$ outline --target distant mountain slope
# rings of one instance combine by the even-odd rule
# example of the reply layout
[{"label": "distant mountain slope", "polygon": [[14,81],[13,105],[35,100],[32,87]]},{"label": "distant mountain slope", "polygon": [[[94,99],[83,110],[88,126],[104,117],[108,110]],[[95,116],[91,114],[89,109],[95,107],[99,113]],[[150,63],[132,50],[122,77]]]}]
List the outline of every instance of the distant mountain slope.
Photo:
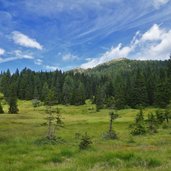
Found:
[{"label": "distant mountain slope", "polygon": [[78,73],[91,74],[89,75],[94,74],[106,75],[116,75],[119,73],[124,72],[128,72],[133,71],[138,69],[141,70],[149,70],[147,69],[152,68],[155,70],[159,70],[159,69],[167,67],[167,61],[149,60],[144,61],[138,60],[133,60],[125,58],[117,58],[119,59],[114,59],[110,61],[96,66],[96,67],[89,69],[76,68],[68,72]]}]

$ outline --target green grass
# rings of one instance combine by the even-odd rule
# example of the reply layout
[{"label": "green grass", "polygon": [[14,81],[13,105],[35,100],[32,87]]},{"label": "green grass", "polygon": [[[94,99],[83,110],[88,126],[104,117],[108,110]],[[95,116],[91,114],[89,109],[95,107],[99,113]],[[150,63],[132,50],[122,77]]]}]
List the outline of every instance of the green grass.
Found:
[{"label": "green grass", "polygon": [[[109,110],[102,110],[99,112],[95,112],[95,106],[87,103],[86,105],[80,106],[67,106],[59,105],[64,120],[65,126],[56,133],[64,139],[64,143],[53,145],[35,143],[40,139],[46,136],[47,128],[42,124],[46,121],[44,119],[46,116],[43,106],[33,109],[32,105],[30,101],[19,101],[20,114],[0,114],[0,171],[50,171],[48,170],[57,171],[111,171],[115,170],[124,171],[148,171],[169,171],[171,167],[171,125],[166,129],[160,128],[157,134],[152,135],[138,136],[133,137],[130,135],[129,124],[133,122],[134,118],[138,111],[134,109],[126,109],[118,111],[119,117],[115,122],[113,126],[119,137],[117,140],[104,140],[102,137],[104,132],[106,132],[108,128],[109,114],[108,116]],[[75,136],[76,133],[83,134],[86,132],[92,137],[93,143],[91,147],[87,150],[80,151],[78,146],[79,141]],[[145,116],[156,109],[154,108],[147,108],[144,110]],[[8,111],[8,105],[3,105],[6,112]]]}]

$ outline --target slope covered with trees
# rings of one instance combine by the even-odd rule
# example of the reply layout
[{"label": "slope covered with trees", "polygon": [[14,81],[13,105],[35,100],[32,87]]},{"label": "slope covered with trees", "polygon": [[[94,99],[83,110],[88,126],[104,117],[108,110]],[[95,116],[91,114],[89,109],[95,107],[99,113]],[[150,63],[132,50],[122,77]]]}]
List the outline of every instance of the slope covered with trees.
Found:
[{"label": "slope covered with trees", "polygon": [[154,106],[164,107],[168,105],[171,98],[171,60],[161,61],[142,61],[123,59],[122,60],[114,61],[100,65],[92,69],[84,70],[74,70],[67,72],[56,71],[52,72],[35,72],[26,68],[19,72],[18,70],[12,75],[9,70],[0,74],[0,90],[4,95],[7,100],[8,100],[10,96],[24,100],[38,99],[45,102],[49,93],[53,94],[53,98],[54,103],[80,105],[85,103],[85,99],[92,99],[93,102],[97,104],[97,109],[108,107],[113,108],[137,107],[141,105],[144,106],[156,105]]}]

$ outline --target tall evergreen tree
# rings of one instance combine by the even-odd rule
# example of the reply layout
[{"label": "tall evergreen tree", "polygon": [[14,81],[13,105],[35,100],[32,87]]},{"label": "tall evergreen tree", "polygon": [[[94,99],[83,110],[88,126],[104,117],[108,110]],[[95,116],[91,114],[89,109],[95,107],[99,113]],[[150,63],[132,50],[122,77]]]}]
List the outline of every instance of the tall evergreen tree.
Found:
[{"label": "tall evergreen tree", "polygon": [[72,104],[73,95],[74,89],[75,87],[73,78],[69,75],[68,74],[65,78],[65,80],[63,86],[63,98],[64,104]]},{"label": "tall evergreen tree", "polygon": [[140,105],[146,106],[148,102],[148,96],[146,87],[144,77],[140,72],[138,69],[137,74],[135,80],[134,85],[132,89],[132,97],[131,106],[133,107],[142,106]]},{"label": "tall evergreen tree", "polygon": [[105,90],[103,86],[99,86],[97,89],[95,100],[96,106],[96,110],[98,111],[104,107],[105,95],[106,97],[105,92]]},{"label": "tall evergreen tree", "polygon": [[8,97],[5,97],[9,105],[9,109],[8,113],[13,114],[17,114],[19,111],[17,103],[17,97],[16,90],[16,86],[14,83],[10,85],[10,87]]},{"label": "tall evergreen tree", "polygon": [[169,103],[169,86],[167,82],[159,82],[156,87],[155,98],[155,102],[156,106],[162,107],[166,107]]},{"label": "tall evergreen tree", "polygon": [[43,86],[42,91],[41,100],[45,102],[46,103],[48,99],[47,98],[49,91],[49,87],[46,81]]}]

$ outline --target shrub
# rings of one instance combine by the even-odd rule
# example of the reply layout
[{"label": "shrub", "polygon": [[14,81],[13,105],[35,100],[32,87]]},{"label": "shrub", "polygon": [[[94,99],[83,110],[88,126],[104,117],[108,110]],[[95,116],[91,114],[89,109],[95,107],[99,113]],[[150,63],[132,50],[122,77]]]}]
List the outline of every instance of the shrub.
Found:
[{"label": "shrub", "polygon": [[146,129],[145,124],[144,117],[142,109],[141,108],[138,114],[137,114],[135,119],[135,123],[130,126],[132,127],[131,134],[134,135],[144,135],[146,133]]},{"label": "shrub", "polygon": [[155,115],[153,113],[149,113],[151,114],[148,114],[148,119],[147,120],[148,126],[147,127],[149,132],[152,133],[157,133],[157,121]]},{"label": "shrub", "polygon": [[162,124],[163,123],[165,119],[165,115],[164,114],[161,110],[157,110],[156,113],[155,111],[156,117],[158,124]]},{"label": "shrub", "polygon": [[92,141],[90,137],[88,135],[86,131],[85,135],[83,135],[80,142],[79,147],[80,150],[84,150],[88,148],[89,148],[92,143]]}]

